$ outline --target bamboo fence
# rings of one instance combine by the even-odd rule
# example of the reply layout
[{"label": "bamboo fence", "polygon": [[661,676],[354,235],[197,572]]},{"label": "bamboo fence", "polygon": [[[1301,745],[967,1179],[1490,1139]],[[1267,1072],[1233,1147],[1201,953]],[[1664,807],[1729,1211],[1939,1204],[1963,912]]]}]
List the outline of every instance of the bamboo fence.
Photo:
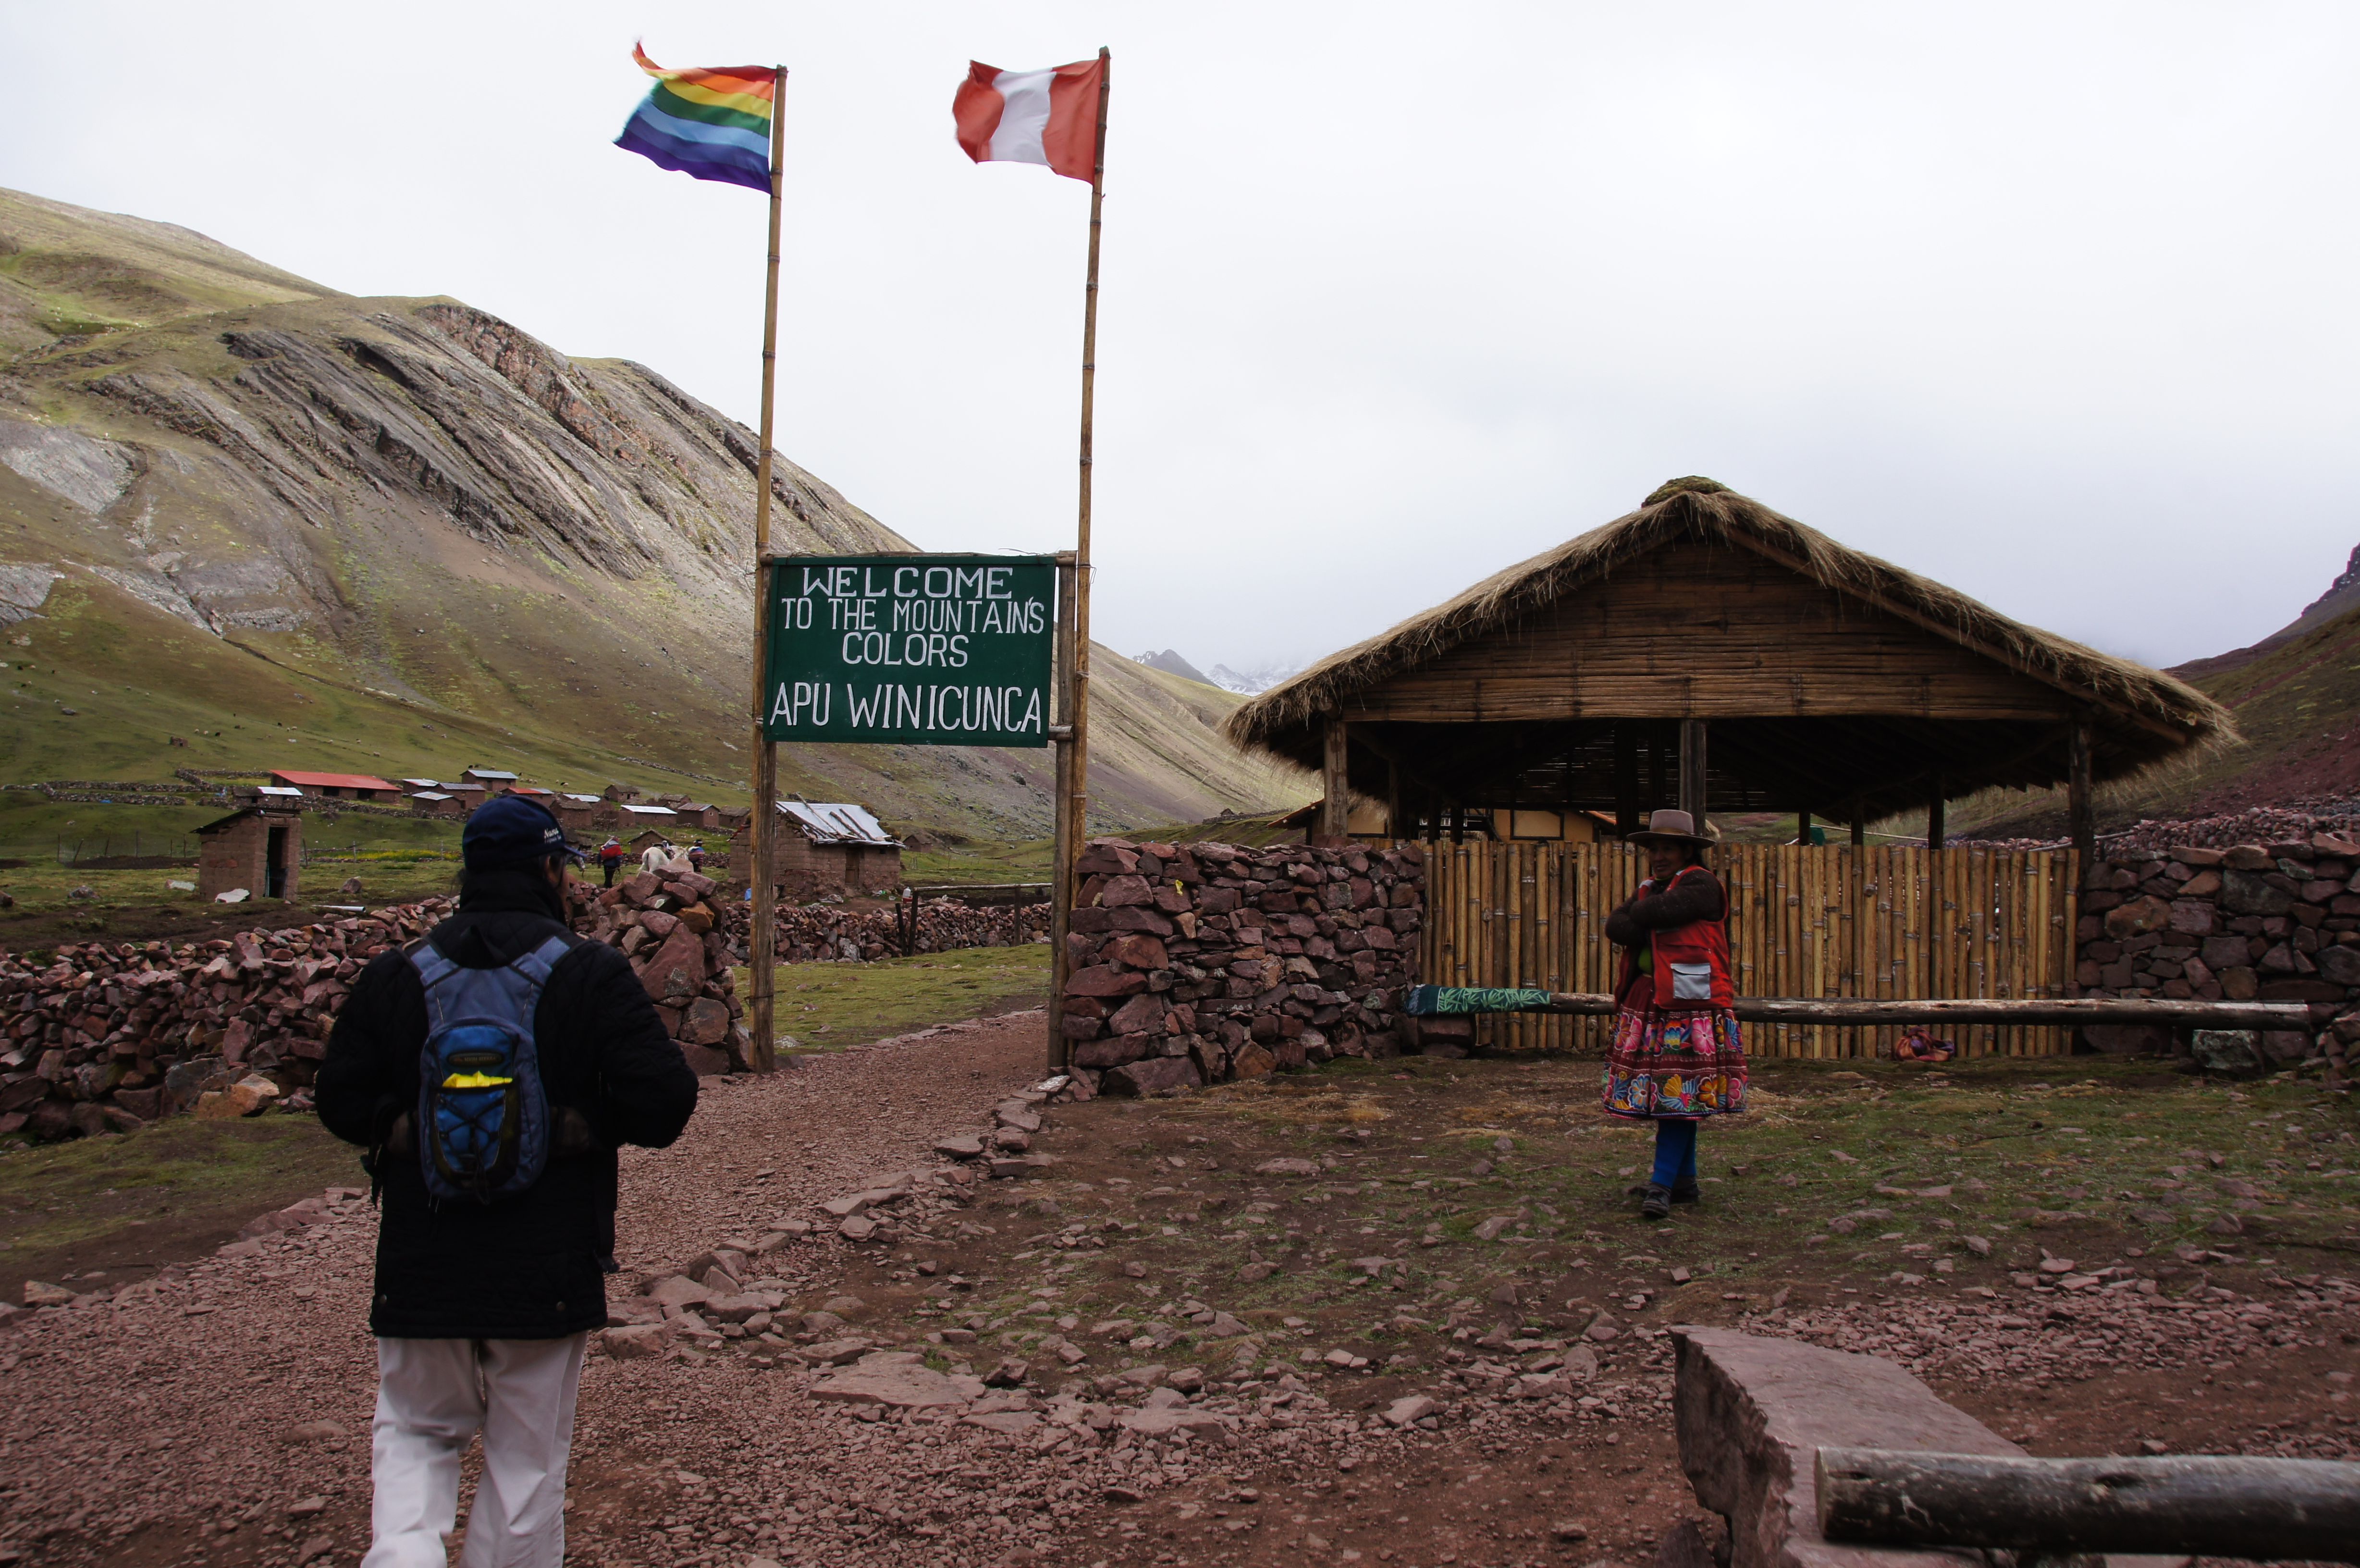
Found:
[{"label": "bamboo fence", "polygon": [[[1743,844],[1715,847],[1709,862],[1731,894],[1729,930],[1738,995],[1755,997],[1967,998],[2048,999],[2073,996],[2077,900],[2072,852]],[[1626,844],[1477,842],[1426,844],[1428,916],[1420,944],[1421,980],[1437,985],[1603,993],[1612,990],[1619,956],[1604,936],[1605,919],[1644,878],[1644,857]],[[1748,1050],[1757,1055],[1820,1058],[1889,1055],[1900,1026],[1745,1025]],[[1612,1018],[1501,1013],[1477,1018],[1479,1041],[1505,1049],[1605,1049]],[[2051,1055],[2071,1051],[2070,1026],[1960,1025],[1942,1027],[1964,1055]]]}]

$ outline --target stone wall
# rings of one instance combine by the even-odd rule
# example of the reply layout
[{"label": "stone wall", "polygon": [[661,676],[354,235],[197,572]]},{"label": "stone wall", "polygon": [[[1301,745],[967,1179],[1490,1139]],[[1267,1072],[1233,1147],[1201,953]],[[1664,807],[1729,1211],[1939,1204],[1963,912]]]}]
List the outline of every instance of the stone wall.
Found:
[{"label": "stone wall", "polygon": [[[776,910],[775,952],[781,962],[863,962],[901,955],[902,944],[897,912],[893,907],[861,909],[826,903],[781,907]],[[977,947],[1022,945],[1046,940],[1050,923],[1050,904],[978,906],[945,897],[919,901],[916,914],[917,927],[911,951],[926,953]],[[732,948],[742,963],[748,946],[750,912],[742,898],[729,907],[727,923]]]},{"label": "stone wall", "polygon": [[[41,1138],[126,1130],[249,1078],[261,1077],[280,1095],[308,1086],[349,983],[371,956],[419,936],[449,911],[449,900],[436,899],[333,922],[193,943],[87,943],[61,948],[43,963],[0,953],[0,1135],[20,1133]],[[271,1096],[246,1103],[258,1112]]]},{"label": "stone wall", "polygon": [[1092,841],[1079,858],[1064,1021],[1076,1078],[1098,1093],[1140,1094],[1268,1073],[1341,1055],[1392,1055],[1403,992],[1414,980],[1425,893],[1423,854],[1415,844],[1390,849],[1155,844],[1111,838]]},{"label": "stone wall", "polygon": [[[2086,876],[2079,924],[2077,980],[2082,996],[2303,1002],[2311,1006],[2311,1029],[2267,1033],[2253,1041],[2255,1070],[2321,1060],[2340,1077],[2348,1043],[2360,1040],[2360,841],[2314,834],[2302,840],[2228,846],[2113,847]],[[2229,1047],[2223,1042],[2175,1040],[2166,1026],[2084,1027],[2086,1042],[2106,1051],[2192,1054]]]}]

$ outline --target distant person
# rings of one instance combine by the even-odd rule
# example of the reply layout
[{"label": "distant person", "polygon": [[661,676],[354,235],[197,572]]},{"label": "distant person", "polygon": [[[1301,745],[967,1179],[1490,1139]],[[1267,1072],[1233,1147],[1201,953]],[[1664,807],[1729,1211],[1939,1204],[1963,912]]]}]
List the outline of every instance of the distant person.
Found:
[{"label": "distant person", "polygon": [[464,833],[460,909],[420,942],[379,955],[358,976],[333,1032],[314,1092],[322,1121],[339,1138],[361,1146],[382,1203],[370,1328],[377,1342],[379,1388],[373,1424],[373,1541],[363,1568],[442,1568],[456,1519],[462,1458],[479,1432],[485,1452],[462,1561],[484,1568],[558,1568],[563,1560],[566,1468],[586,1334],[606,1323],[605,1274],[612,1273],[619,1144],[666,1147],[679,1136],[695,1106],[698,1084],[620,950],[571,933],[563,892],[571,850],[554,816],[529,800],[507,795],[476,811]]},{"label": "distant person", "polygon": [[613,885],[615,877],[624,857],[623,847],[617,839],[611,835],[602,844],[599,851],[599,858],[604,877],[604,886],[610,888]]},{"label": "distant person", "polygon": [[1733,1005],[1733,975],[1726,928],[1728,900],[1724,887],[1701,861],[1710,842],[1687,811],[1654,811],[1647,830],[1628,836],[1648,852],[1650,877],[1607,919],[1605,935],[1624,952],[1615,995],[1618,1009],[1603,1081],[1604,1107],[1610,1114],[1655,1122],[1655,1165],[1643,1191],[1642,1218],[1667,1218],[1673,1204],[1700,1202],[1696,1151],[1698,1127],[1705,1117],[1743,1112],[1748,1071]]},{"label": "distant person", "polygon": [[671,857],[672,848],[668,841],[660,840],[648,847],[639,857],[644,874],[660,874],[666,869]]},{"label": "distant person", "polygon": [[692,844],[687,853],[687,860],[692,870],[702,875],[706,856],[705,849],[701,841]]}]

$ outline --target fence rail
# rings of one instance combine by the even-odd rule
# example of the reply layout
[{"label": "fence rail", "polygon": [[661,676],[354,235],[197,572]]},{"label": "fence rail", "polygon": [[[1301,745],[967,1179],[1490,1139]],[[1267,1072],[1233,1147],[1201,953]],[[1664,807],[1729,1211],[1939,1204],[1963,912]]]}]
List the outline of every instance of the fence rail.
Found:
[{"label": "fence rail", "polygon": [[[1731,896],[1730,932],[1737,993],[1746,997],[1894,999],[1966,998],[2056,999],[2072,996],[2078,903],[2072,851],[1725,844],[1710,859]],[[1428,919],[1421,942],[1421,980],[1436,985],[1606,993],[1612,988],[1618,955],[1603,935],[1606,918],[1644,878],[1644,857],[1627,845],[1482,843],[1428,844]],[[1746,1030],[1749,1049],[1760,1055],[1830,1058],[1886,1054],[1902,1027],[1756,1022]],[[1477,1018],[1479,1041],[1507,1048],[1604,1049],[1611,1023],[1603,1018],[1503,1013]],[[2070,1051],[2070,1026],[1964,1023],[1943,1029],[1964,1054],[2049,1055]]]}]

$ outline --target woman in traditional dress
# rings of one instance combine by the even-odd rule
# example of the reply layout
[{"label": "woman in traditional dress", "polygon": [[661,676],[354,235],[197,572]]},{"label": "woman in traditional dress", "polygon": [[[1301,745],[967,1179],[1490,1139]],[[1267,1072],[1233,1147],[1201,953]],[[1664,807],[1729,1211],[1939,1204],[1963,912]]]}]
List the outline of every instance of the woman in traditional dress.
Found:
[{"label": "woman in traditional dress", "polygon": [[1604,1108],[1612,1115],[1655,1120],[1657,1133],[1653,1171],[1643,1193],[1642,1217],[1666,1219],[1673,1204],[1699,1201],[1695,1149],[1698,1126],[1703,1118],[1743,1110],[1747,1070],[1733,1006],[1734,986],[1726,927],[1728,902],[1724,887],[1701,861],[1708,844],[1688,811],[1653,811],[1647,831],[1628,835],[1648,854],[1650,877],[1607,920],[1606,935],[1625,952],[1615,995],[1619,1009],[1603,1082]]}]

